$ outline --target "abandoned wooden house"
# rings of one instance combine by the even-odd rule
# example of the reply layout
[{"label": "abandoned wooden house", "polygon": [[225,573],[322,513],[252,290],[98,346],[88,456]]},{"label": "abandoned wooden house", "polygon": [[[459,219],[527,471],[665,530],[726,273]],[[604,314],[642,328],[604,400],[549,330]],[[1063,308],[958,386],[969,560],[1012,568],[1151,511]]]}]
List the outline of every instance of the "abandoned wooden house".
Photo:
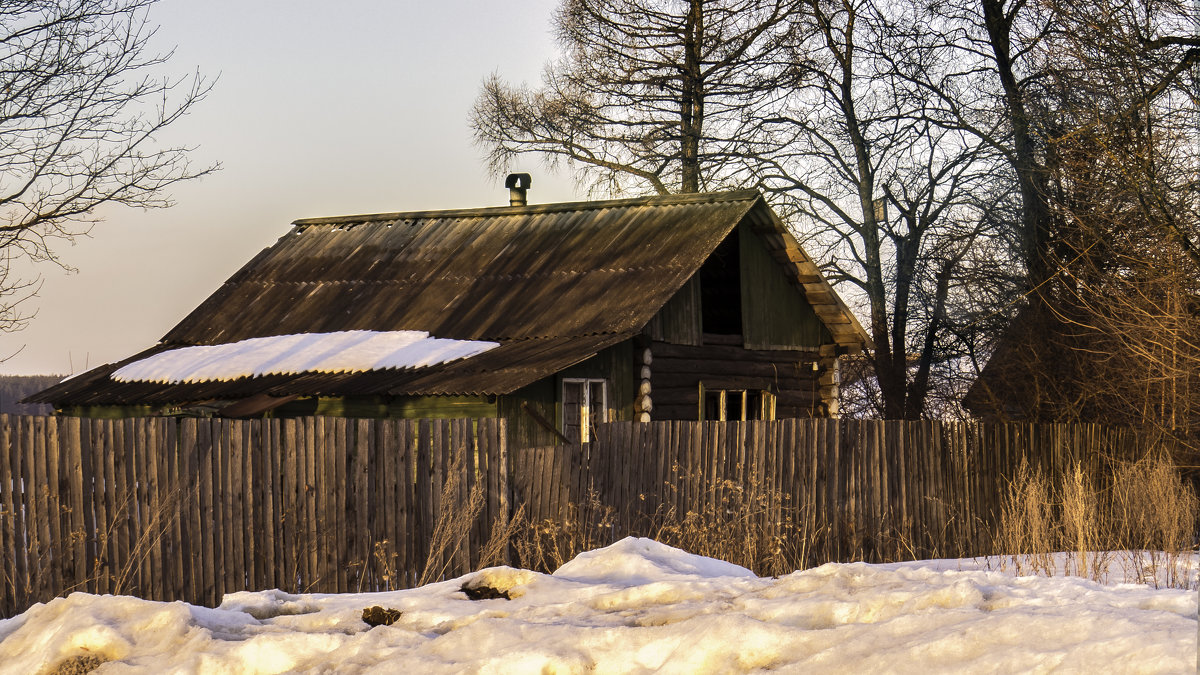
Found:
[{"label": "abandoned wooden house", "polygon": [[28,399],[53,404],[59,413],[86,416],[153,415],[423,417],[507,418],[512,442],[524,445],[588,439],[590,425],[605,420],[720,420],[837,415],[838,356],[859,351],[869,342],[860,325],[757,191],[748,191],[525,206],[522,189],[514,188],[514,205],[494,208],[365,215],[299,220],[277,243],[258,254],[150,349],[73,377]]}]

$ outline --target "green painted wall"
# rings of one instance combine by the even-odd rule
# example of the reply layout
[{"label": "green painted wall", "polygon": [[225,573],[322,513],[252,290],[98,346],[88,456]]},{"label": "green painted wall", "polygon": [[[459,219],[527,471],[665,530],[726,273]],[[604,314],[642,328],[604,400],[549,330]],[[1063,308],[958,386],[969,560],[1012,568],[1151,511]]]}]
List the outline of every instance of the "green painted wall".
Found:
[{"label": "green painted wall", "polygon": [[632,341],[626,341],[602,351],[593,357],[568,368],[553,376],[540,380],[510,394],[499,397],[499,416],[508,421],[508,440],[511,447],[532,447],[557,444],[561,441],[524,409],[523,404],[527,404],[546,422],[561,432],[561,383],[564,378],[606,379],[608,383],[608,401],[611,419],[621,421],[633,420],[633,408],[637,384]]},{"label": "green painted wall", "polygon": [[831,336],[804,296],[802,290],[788,279],[781,264],[772,257],[765,243],[744,223],[738,226],[740,253],[742,316],[744,342],[746,349],[814,349],[833,341]]},{"label": "green painted wall", "polygon": [[496,417],[498,408],[495,397],[469,396],[446,396],[351,397],[313,397],[301,399],[282,405],[271,412],[272,417],[308,416],[313,415],[339,417],[366,418],[439,419]]}]

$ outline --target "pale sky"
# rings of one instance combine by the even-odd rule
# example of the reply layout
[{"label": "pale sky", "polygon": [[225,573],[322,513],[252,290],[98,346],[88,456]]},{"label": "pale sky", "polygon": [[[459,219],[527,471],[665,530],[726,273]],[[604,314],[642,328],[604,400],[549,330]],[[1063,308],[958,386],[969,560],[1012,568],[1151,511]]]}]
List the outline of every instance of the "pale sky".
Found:
[{"label": "pale sky", "polygon": [[[362,213],[507,205],[502,180],[486,176],[480,151],[472,145],[467,115],[483,78],[495,70],[511,81],[536,83],[545,62],[557,55],[549,23],[558,0],[420,2],[375,0],[162,0],[152,11],[162,49],[176,48],[166,70],[179,76],[196,70],[219,79],[211,95],[171,130],[165,141],[198,146],[192,157],[198,165],[221,162],[222,171],[172,190],[176,206],[161,211],[107,210],[89,238],[58,247],[63,261],[79,270],[71,275],[47,264],[37,268],[45,283],[29,308],[39,312],[25,331],[0,335],[0,357],[22,351],[0,364],[4,374],[66,374],[123,358],[153,344],[258,251],[283,235],[294,219]],[[533,174],[530,202],[556,202],[582,198],[567,174],[552,175],[532,158],[518,168]]]}]

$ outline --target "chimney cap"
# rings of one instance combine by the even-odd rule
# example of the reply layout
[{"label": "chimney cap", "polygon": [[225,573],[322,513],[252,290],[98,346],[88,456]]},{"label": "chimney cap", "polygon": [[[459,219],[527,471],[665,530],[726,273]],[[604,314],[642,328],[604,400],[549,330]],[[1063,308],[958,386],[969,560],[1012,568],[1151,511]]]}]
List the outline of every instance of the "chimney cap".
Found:
[{"label": "chimney cap", "polygon": [[522,189],[528,189],[531,184],[531,175],[528,173],[510,173],[506,178],[505,187],[509,189],[517,188]]}]

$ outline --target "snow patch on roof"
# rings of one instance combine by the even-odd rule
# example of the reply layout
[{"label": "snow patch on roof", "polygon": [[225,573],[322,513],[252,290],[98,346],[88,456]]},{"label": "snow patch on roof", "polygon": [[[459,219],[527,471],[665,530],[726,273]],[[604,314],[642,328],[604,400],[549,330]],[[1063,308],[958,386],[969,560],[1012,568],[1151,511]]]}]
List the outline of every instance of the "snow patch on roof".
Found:
[{"label": "snow patch on roof", "polygon": [[436,338],[423,331],[342,331],[344,332],[299,334],[254,338],[226,344],[193,346],[168,350],[126,365],[111,374],[113,380],[123,382],[145,381],[172,384],[211,381],[224,381],[269,375],[287,375],[308,372],[333,373],[351,373],[390,369],[411,369],[427,367],[475,356],[499,346],[496,342],[459,340]]}]

